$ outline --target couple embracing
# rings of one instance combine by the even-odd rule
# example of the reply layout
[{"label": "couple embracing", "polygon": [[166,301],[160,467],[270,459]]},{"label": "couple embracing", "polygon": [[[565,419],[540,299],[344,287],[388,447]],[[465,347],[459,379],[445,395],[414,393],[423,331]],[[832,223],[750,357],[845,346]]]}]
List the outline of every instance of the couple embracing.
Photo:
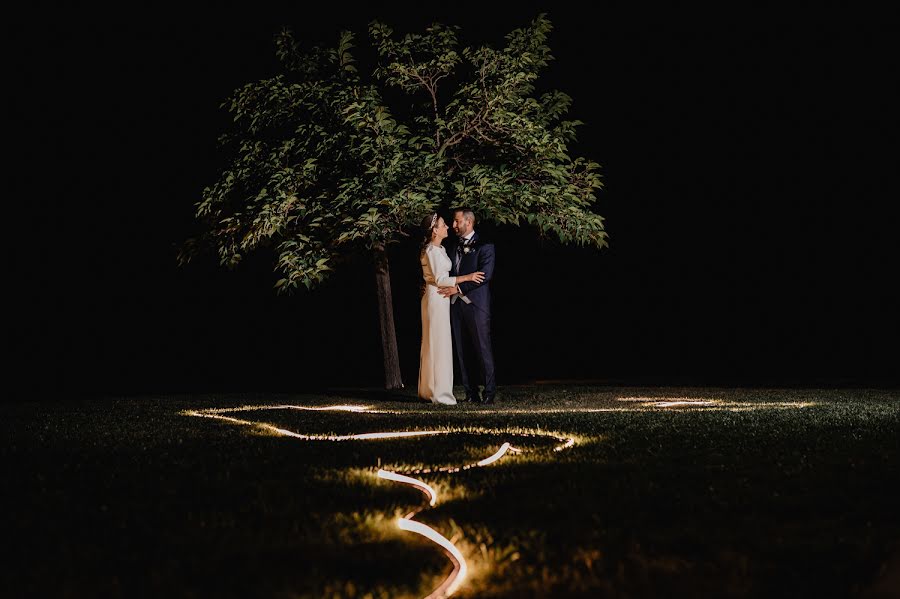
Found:
[{"label": "couple embracing", "polygon": [[[446,250],[441,242],[448,237],[448,227],[443,218],[435,212],[422,221],[424,236],[420,257],[425,287],[421,303],[422,333],[418,396],[434,403],[456,404],[453,388],[453,354],[457,359],[465,395],[464,401],[489,404],[494,402],[496,387],[490,331],[491,315],[489,284],[494,272],[494,246],[490,243],[483,243],[474,229],[475,215],[470,209],[460,208],[453,211],[453,228],[457,238]],[[479,393],[479,385],[483,387],[483,395]]]}]

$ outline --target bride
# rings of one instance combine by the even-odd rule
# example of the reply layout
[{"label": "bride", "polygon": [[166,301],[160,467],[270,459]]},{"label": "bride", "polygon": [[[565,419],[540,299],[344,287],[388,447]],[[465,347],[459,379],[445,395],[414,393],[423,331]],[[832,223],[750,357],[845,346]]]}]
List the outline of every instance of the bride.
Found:
[{"label": "bride", "polygon": [[450,300],[439,293],[438,288],[454,287],[463,282],[483,283],[484,273],[480,272],[454,277],[448,276],[452,263],[441,243],[448,235],[448,228],[444,220],[436,212],[422,220],[424,236],[420,257],[425,287],[421,302],[422,336],[418,390],[418,396],[436,403],[454,405],[456,401],[453,392],[453,357],[449,307]]}]

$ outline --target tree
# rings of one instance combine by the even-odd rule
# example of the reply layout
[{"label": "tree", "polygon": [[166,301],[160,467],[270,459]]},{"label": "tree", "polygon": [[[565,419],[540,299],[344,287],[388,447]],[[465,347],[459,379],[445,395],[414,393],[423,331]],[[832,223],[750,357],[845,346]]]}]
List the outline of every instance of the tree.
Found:
[{"label": "tree", "polygon": [[[202,247],[215,247],[222,264],[233,268],[247,252],[266,246],[274,248],[279,279],[275,286],[281,292],[319,285],[342,259],[364,250],[373,254],[387,389],[402,388],[394,325],[387,246],[410,234],[423,216],[448,203],[470,205],[482,218],[501,224],[530,225],[542,235],[553,234],[562,242],[605,247],[608,243],[602,217],[590,211],[601,182],[594,161],[570,157],[568,147],[580,122],[563,120],[572,100],[558,90],[535,97],[535,80],[552,58],[546,40],[553,26],[542,14],[527,27],[508,33],[505,47],[499,50],[487,46],[458,48],[457,28],[436,24],[421,34],[408,34],[397,40],[389,26],[375,21],[368,30],[379,60],[363,78],[353,56],[354,34],[341,32],[337,47],[302,50],[288,29],[276,36],[276,52],[285,72],[241,87],[222,105],[233,115],[234,129],[219,139],[231,158],[217,181],[205,189],[195,215],[205,224],[201,237],[187,241],[179,257],[183,264]],[[386,98],[397,93],[413,102],[410,113],[396,118]]]}]

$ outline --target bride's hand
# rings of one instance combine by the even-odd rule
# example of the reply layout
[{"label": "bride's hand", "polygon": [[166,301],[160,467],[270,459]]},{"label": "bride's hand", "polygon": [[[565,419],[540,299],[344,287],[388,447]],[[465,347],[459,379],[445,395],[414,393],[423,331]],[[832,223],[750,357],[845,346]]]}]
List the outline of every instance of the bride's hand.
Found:
[{"label": "bride's hand", "polygon": [[479,271],[466,276],[466,280],[470,282],[474,282],[479,284],[483,283],[484,279],[484,272]]}]

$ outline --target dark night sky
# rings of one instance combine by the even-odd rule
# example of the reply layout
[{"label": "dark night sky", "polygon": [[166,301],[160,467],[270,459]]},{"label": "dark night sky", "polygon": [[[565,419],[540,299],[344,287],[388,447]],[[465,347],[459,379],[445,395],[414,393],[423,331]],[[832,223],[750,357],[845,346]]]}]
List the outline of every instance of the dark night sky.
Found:
[{"label": "dark night sky", "polygon": [[[600,252],[541,242],[528,230],[486,229],[499,245],[493,330],[500,385],[559,378],[695,384],[897,384],[898,297],[889,284],[896,276],[896,148],[886,130],[897,100],[888,92],[897,72],[888,21],[883,15],[818,8],[793,11],[698,7],[656,13],[648,6],[550,7],[527,3],[501,14],[484,14],[483,3],[371,7],[360,13],[335,4],[318,15],[296,3],[203,14],[175,10],[119,15],[106,13],[34,14],[22,24],[17,50],[15,105],[23,165],[12,173],[22,214],[12,244],[21,307],[9,321],[21,391],[113,393],[251,390],[297,391],[320,385],[379,385],[381,368],[373,278],[363,256],[317,292],[276,297],[270,256],[259,255],[234,272],[219,270],[211,256],[178,270],[175,246],[194,231],[193,206],[223,163],[214,143],[229,119],[217,106],[236,86],[275,73],[272,35],[284,24],[312,43],[330,42],[343,27],[358,31],[363,46],[366,23],[377,16],[401,32],[420,30],[434,20],[461,26],[463,42],[500,44],[505,33],[545,10],[556,27],[549,43],[556,58],[540,85],[565,91],[575,99],[569,116],[585,121],[575,152],[600,162],[606,184],[595,209],[606,217],[612,248]],[[405,381],[414,385],[418,358],[417,260],[409,246],[396,246],[393,256],[395,308]]]}]

